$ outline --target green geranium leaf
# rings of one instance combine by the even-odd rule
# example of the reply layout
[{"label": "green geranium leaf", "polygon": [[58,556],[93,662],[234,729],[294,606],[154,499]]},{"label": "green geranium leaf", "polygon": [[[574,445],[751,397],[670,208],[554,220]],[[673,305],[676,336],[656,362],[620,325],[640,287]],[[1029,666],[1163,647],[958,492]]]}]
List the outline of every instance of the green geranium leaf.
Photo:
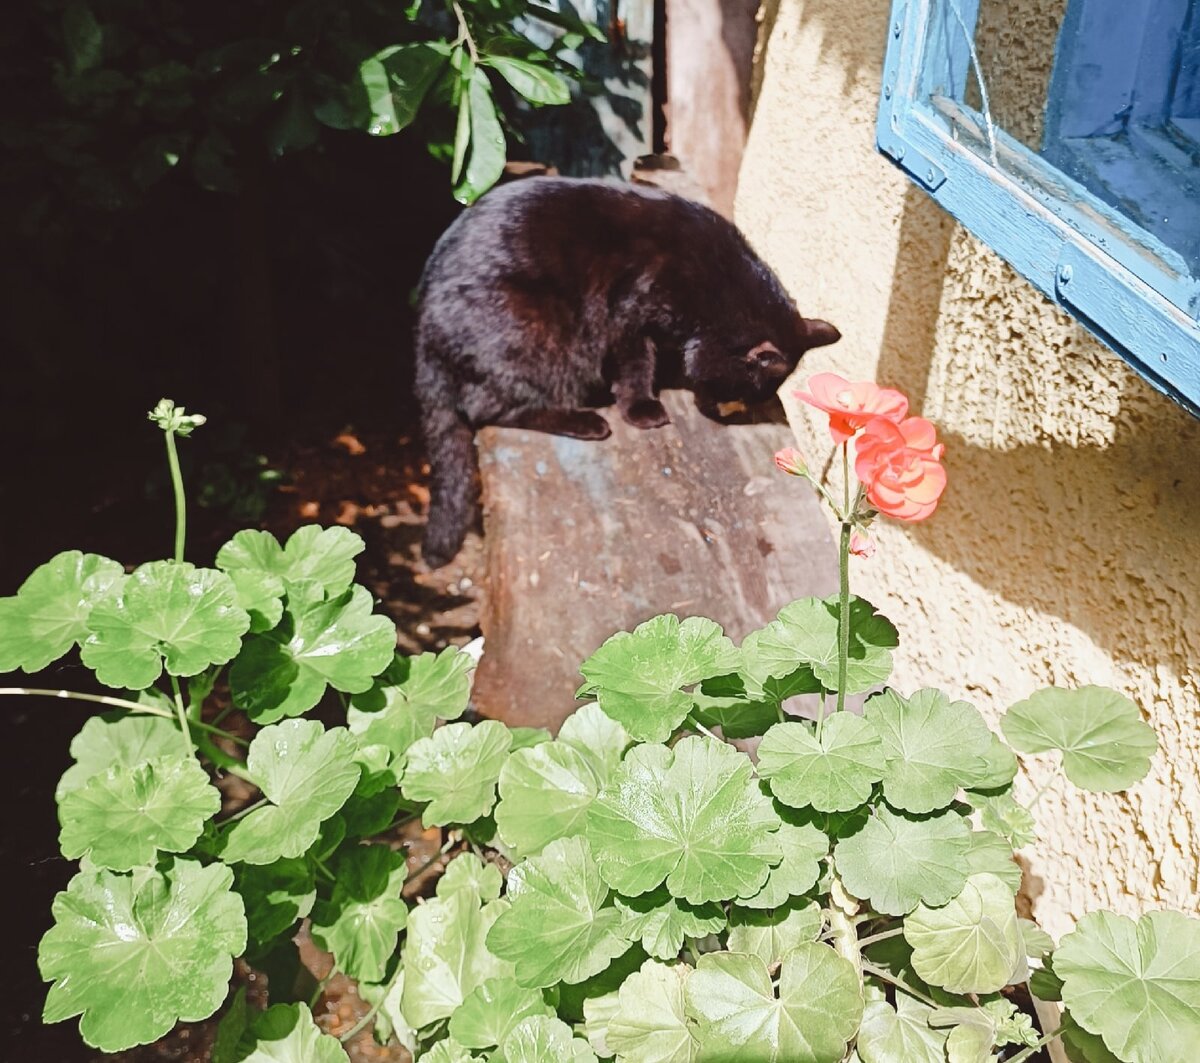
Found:
[{"label": "green geranium leaf", "polygon": [[1155,1063],[1192,1058],[1200,1038],[1200,921],[1177,912],[1155,911],[1134,920],[1105,911],[1086,915],[1062,941],[1054,956],[1054,971],[1062,980],[1062,998],[1075,1022],[1086,1031],[1102,1038],[1109,1051],[1129,1063]]},{"label": "green geranium leaf", "polygon": [[[627,952],[617,958],[601,973],[578,984],[562,984],[557,987],[555,1006],[559,1015],[569,1023],[583,1022],[589,1014],[595,1015],[596,1001],[607,995],[615,995],[621,984],[641,967],[648,957],[639,944],[635,942]],[[555,995],[555,990],[548,990],[547,996]]]},{"label": "green geranium leaf", "polygon": [[469,823],[489,813],[496,800],[496,784],[510,748],[511,738],[506,727],[497,721],[486,720],[474,726],[462,723],[449,724],[440,728],[429,738],[420,739],[410,747],[402,786],[405,799],[429,803],[422,817],[425,825],[444,825],[448,823]]},{"label": "green geranium leaf", "polygon": [[249,1019],[234,1045],[218,1054],[214,1052],[213,1063],[347,1063],[348,1057],[336,1038],[322,1033],[307,1008],[299,1003],[287,1005],[277,1004]]},{"label": "green geranium leaf", "polygon": [[95,554],[66,550],[35,569],[12,597],[0,598],[0,673],[21,669],[27,672],[39,671],[85,639],[88,633],[87,622],[94,604],[125,576],[121,564]]},{"label": "green geranium leaf", "polygon": [[758,748],[759,775],[770,780],[771,790],[779,801],[794,807],[812,807],[822,812],[849,811],[865,803],[871,794],[873,786],[884,775],[884,755],[878,732],[870,721],[845,713],[837,713],[824,722],[820,739],[816,738],[812,728],[806,723],[780,723],[768,730]]},{"label": "green geranium leaf", "polygon": [[621,935],[631,940],[639,940],[648,954],[662,960],[672,960],[677,957],[686,937],[697,938],[717,933],[726,926],[726,917],[720,905],[714,902],[698,906],[693,906],[672,897],[665,887],[660,887],[649,893],[633,898],[616,897],[615,906],[623,918],[620,928]]},{"label": "green geranium leaf", "polygon": [[935,1010],[903,993],[897,993],[895,1008],[882,1000],[872,1000],[866,1004],[862,1023],[855,1045],[863,1063],[945,1063],[947,1032],[930,1028],[929,1019]]},{"label": "green geranium leaf", "polygon": [[787,903],[793,898],[805,893],[817,882],[820,872],[820,863],[829,853],[829,838],[813,825],[804,822],[796,823],[788,822],[787,809],[780,813],[783,822],[776,836],[783,853],[783,860],[776,866],[771,868],[762,889],[752,896],[739,900],[738,904],[751,908],[776,908]]},{"label": "green geranium leaf", "polygon": [[934,905],[945,904],[961,891],[967,879],[966,857],[970,847],[970,829],[961,816],[949,811],[936,815],[918,818],[893,811],[881,805],[861,830],[840,840],[834,849],[834,860],[847,890],[856,897],[867,899],[876,910],[891,915],[905,915],[922,902]]},{"label": "green geranium leaf", "polygon": [[553,737],[548,729],[539,727],[509,727],[512,743],[511,750],[515,752],[519,749],[530,748],[551,741]]},{"label": "green geranium leaf", "polygon": [[951,1032],[948,1047],[951,1061],[971,1061],[979,1057],[979,1053],[986,1049],[987,1053],[983,1058],[984,1063],[992,1063],[991,1048],[1012,1044],[1035,1046],[1040,1036],[1034,1029],[1030,1015],[1017,1011],[1016,1005],[1007,999],[999,998],[987,1001],[978,1007],[944,1007],[934,1010],[929,1017],[930,1024],[938,1028],[953,1027],[968,1028],[984,1036],[970,1039]]},{"label": "green geranium leaf", "polygon": [[398,654],[368,690],[352,697],[348,720],[351,731],[362,735],[367,744],[386,744],[396,756],[403,756],[413,741],[432,734],[436,720],[456,720],[466,709],[470,694],[470,672],[474,665],[472,657],[454,647],[448,647],[436,655],[428,652],[412,657]]},{"label": "green geranium leaf", "polygon": [[684,988],[690,1013],[697,1019],[701,1058],[750,1059],[772,1063],[838,1063],[845,1055],[847,1044],[858,1029],[863,1012],[863,998],[853,966],[827,946],[813,943],[798,946],[784,957],[779,976],[779,994],[777,998],[766,965],[755,956],[729,953],[710,953],[702,956]]},{"label": "green geranium leaf", "polygon": [[277,625],[283,616],[285,587],[281,578],[257,569],[239,569],[228,573],[235,587],[237,604],[250,616],[250,633],[260,633],[268,631]]},{"label": "green geranium leaf", "polygon": [[106,596],[95,602],[87,619],[89,633],[82,647],[82,659],[104,686],[140,690],[153,684],[164,668],[174,676],[193,676],[213,665],[223,664],[237,655],[251,619],[237,604],[237,592],[228,576],[215,570],[197,568],[187,562],[155,561],[142,565]]},{"label": "green geranium leaf", "polygon": [[1006,840],[1016,850],[1031,843],[1036,839],[1035,829],[1036,825],[1031,813],[1008,793],[990,794],[967,792],[967,801],[979,814],[981,827],[997,834]]},{"label": "green geranium leaf", "polygon": [[527,987],[546,987],[559,982],[578,983],[604,970],[613,959],[627,951],[630,943],[621,934],[622,914],[616,909],[603,907],[609,891],[599,873],[587,839],[575,837],[552,841],[540,855],[515,866],[509,874],[507,895],[512,907],[498,918],[486,941],[493,954],[514,964],[516,981]]},{"label": "green geranium leaf", "polygon": [[736,671],[740,659],[737,650],[714,621],[692,616],[681,622],[675,615],[669,614],[648,620],[631,632],[621,632],[608,639],[580,668],[587,682],[585,689],[594,693],[602,711],[622,725],[633,738],[647,742],[664,742],[693,708],[693,698],[685,691],[707,678]]},{"label": "green geranium leaf", "polygon": [[988,774],[992,735],[976,708],[963,701],[953,702],[939,690],[923,689],[905,699],[890,689],[868,700],[863,715],[875,728],[880,737],[887,766],[883,778],[883,794],[891,806],[913,813],[924,813],[949,806],[960,786],[971,786]]},{"label": "green geranium leaf", "polygon": [[1102,1038],[1085,1030],[1076,1023],[1068,1012],[1064,1012],[1060,1036],[1066,1050],[1068,1059],[1073,1063],[1126,1063],[1109,1051]]},{"label": "green geranium leaf", "polygon": [[608,1024],[616,1013],[619,1006],[619,994],[616,990],[602,995],[586,998],[583,1003],[585,1036],[593,1049],[601,1058],[613,1058],[616,1054],[607,1043]]},{"label": "green geranium leaf", "polygon": [[[808,663],[796,665],[795,658],[788,656],[786,649],[781,663],[780,654],[781,646],[776,628],[770,627],[763,630],[752,632],[744,639],[740,648],[742,661],[738,676],[743,686],[744,696],[752,701],[777,704],[793,696],[811,693],[820,693],[824,688]],[[784,672],[790,663],[794,670]]]},{"label": "green geranium leaf", "polygon": [[472,1055],[470,1051],[452,1039],[446,1039],[436,1043],[429,1051],[420,1057],[421,1063],[477,1063],[479,1057]]},{"label": "green geranium leaf", "polygon": [[1019,921],[1027,957],[1046,958],[1056,947],[1053,938],[1030,920],[1021,917]]},{"label": "green geranium leaf", "polygon": [[557,739],[559,743],[573,748],[588,762],[597,778],[605,782],[619,764],[631,740],[629,735],[622,726],[609,716],[596,703],[589,703],[579,708],[562,723]]},{"label": "green geranium leaf", "polygon": [[492,953],[485,944],[488,932],[496,920],[508,907],[507,900],[496,901],[481,907],[477,898],[465,891],[454,891],[449,896],[430,899],[410,912],[403,958],[406,974],[400,1008],[413,1027],[419,1029],[451,1016],[478,986],[495,977],[513,977],[513,966]]},{"label": "green geranium leaf", "polygon": [[616,1005],[606,1024],[604,1043],[619,1060],[643,1063],[692,1063],[699,1058],[699,1046],[687,1017],[684,989],[692,969],[684,965],[667,965],[650,960],[643,964],[640,970],[627,978],[617,994]]},{"label": "green geranium leaf", "polygon": [[315,871],[304,858],[280,859],[266,866],[239,864],[235,870],[235,887],[244,902],[251,948],[263,948],[310,913],[316,900]]},{"label": "green geranium leaf", "polygon": [[[724,739],[740,739],[764,735],[779,719],[779,701],[749,701],[744,694],[740,677],[732,676],[706,681],[701,691],[692,694],[695,707],[690,717],[711,729],[720,728]],[[727,689],[737,691],[729,694],[714,694],[709,691]]]},{"label": "green geranium leaf", "polygon": [[384,977],[388,962],[395,952],[399,935],[407,923],[408,908],[401,896],[406,876],[406,857],[402,851],[394,851],[384,844],[352,847],[340,855],[334,867],[335,883],[330,900],[318,902],[313,912],[312,935],[315,943],[333,954],[338,970],[360,981],[375,982]]},{"label": "green geranium leaf", "polygon": [[999,736],[991,732],[989,749],[984,756],[985,766],[977,778],[971,785],[971,789],[980,790],[999,790],[1008,787],[1015,778],[1018,768],[1017,759],[1012,751]]},{"label": "green geranium leaf", "polygon": [[1096,686],[1086,686],[1075,690],[1050,687],[1037,692],[1028,699],[1016,704],[1002,717],[1001,726],[1010,744],[1019,751],[1032,754],[1054,749],[1062,751],[1064,771],[1071,782],[1083,789],[1096,792],[1121,791],[1141,780],[1148,772],[1150,760],[1159,746],[1153,730],[1142,719],[1135,703],[1113,690]]},{"label": "green geranium leaf", "polygon": [[542,1015],[536,1015],[525,1018],[513,1027],[493,1059],[497,1063],[597,1063],[597,1058],[585,1041],[573,1037],[571,1028],[559,1019]]},{"label": "green geranium leaf", "polygon": [[912,966],[924,981],[956,993],[993,993],[1015,981],[1023,981],[1027,973],[1025,948],[1011,890],[993,874],[971,874],[960,895],[936,909],[920,904],[905,921],[904,936],[913,948]]},{"label": "green geranium leaf", "polygon": [[313,580],[287,584],[288,600],[282,622],[270,633],[249,636],[228,677],[233,701],[257,723],[265,724],[306,712],[317,704],[328,686],[349,694],[369,690],[374,677],[385,669],[395,652],[395,627],[387,617],[372,614],[371,595],[364,587],[356,586],[327,599],[320,584]]},{"label": "green geranium leaf", "polygon": [[505,844],[520,857],[537,855],[554,839],[583,833],[589,808],[615,767],[600,757],[587,757],[575,747],[560,740],[516,751],[505,761],[499,777],[499,801],[495,812],[497,828]]},{"label": "green geranium leaf", "polygon": [[995,1042],[991,1032],[983,1026],[971,1024],[956,1027],[950,1031],[946,1043],[946,1056],[949,1063],[993,1063]]},{"label": "green geranium leaf", "polygon": [[62,823],[60,846],[68,860],[87,856],[95,866],[123,872],[139,865],[153,865],[159,852],[185,852],[197,841],[203,830],[205,821],[221,810],[220,793],[210,785],[207,773],[193,757],[175,753],[129,767],[117,766],[92,777],[85,785],[66,794],[59,809]]},{"label": "green geranium leaf", "polygon": [[360,769],[353,759],[355,745],[347,730],[338,728],[326,732],[317,721],[291,720],[261,729],[248,750],[247,766],[251,776],[271,804],[254,811],[232,825],[221,857],[228,863],[270,864],[283,857],[293,858],[303,855],[317,839],[321,826],[345,804],[357,785]]},{"label": "green geranium leaf", "polygon": [[778,862],[782,854],[775,834],[781,822],[752,777],[750,759],[724,743],[701,737],[686,737],[670,749],[655,744],[634,747],[589,810],[587,831],[604,879],[617,891],[631,897],[647,892],[665,880],[670,893],[693,904],[755,894],[765,882],[770,865]]},{"label": "green geranium leaf", "polygon": [[355,576],[355,557],[365,549],[365,543],[357,534],[342,526],[323,528],[317,525],[305,525],[291,535],[284,548],[270,532],[254,530],[241,530],[218,551],[216,567],[231,574],[241,571],[260,572],[290,583],[313,580],[319,584],[327,595],[336,596],[349,587]]},{"label": "green geranium leaf", "polygon": [[531,1015],[553,1015],[553,1010],[546,1005],[543,995],[538,989],[524,988],[511,978],[493,978],[476,987],[451,1017],[449,1025],[449,1037],[467,1048],[486,1049],[501,1044],[516,1025]]},{"label": "green geranium leaf", "polygon": [[479,857],[469,852],[460,854],[452,859],[436,884],[437,896],[445,897],[456,891],[466,891],[483,902],[493,901],[499,897],[503,884],[503,877],[499,868],[493,863],[486,863]]},{"label": "green geranium leaf", "polygon": [[[790,676],[802,666],[807,667],[826,690],[836,690],[838,681],[839,602],[836,596],[825,599],[807,598],[790,603],[759,635],[755,646],[759,670],[776,677]],[[884,682],[890,674],[892,664],[891,651],[899,644],[896,628],[865,599],[852,596],[850,600],[850,643],[847,673],[847,693],[862,693]]]},{"label": "green geranium leaf", "polygon": [[246,946],[246,925],[241,899],[231,890],[232,872],[220,863],[206,867],[177,858],[162,871],[142,869],[135,875],[119,875],[103,870],[80,871],[54,900],[54,925],[41,940],[37,962],[43,978],[52,981],[42,1018],[49,1024],[81,1014],[80,1032],[88,1044],[109,1053],[158,1040],[180,1021],[201,1021],[215,1012],[226,996],[234,959]]},{"label": "green geranium leaf", "polygon": [[374,985],[358,983],[358,994],[369,1005],[378,1005],[375,1023],[375,1036],[378,1043],[385,1044],[393,1038],[408,1050],[411,1055],[415,1055],[417,1043],[417,1033],[400,1010],[405,976],[402,965],[389,983]]},{"label": "green geranium leaf", "polygon": [[730,909],[728,947],[732,953],[747,953],[757,956],[769,967],[781,961],[790,950],[802,944],[816,941],[823,927],[823,917],[820,905],[813,901],[798,900],[770,911],[744,909],[734,905]]},{"label": "green geranium leaf", "polygon": [[1062,1001],[1062,981],[1055,973],[1053,969],[1053,956],[1047,956],[1043,961],[1043,967],[1033,970],[1029,982],[1029,987],[1033,996],[1043,1001]]},{"label": "green geranium leaf", "polygon": [[1021,867],[1015,861],[1012,848],[1004,838],[993,831],[972,831],[970,838],[970,847],[967,854],[968,874],[989,873],[1001,879],[1015,895],[1020,888],[1022,877]]},{"label": "green geranium leaf", "polygon": [[60,805],[66,795],[83,787],[93,778],[106,772],[111,768],[132,768],[159,757],[178,754],[181,742],[180,731],[172,720],[156,716],[116,713],[88,718],[81,730],[71,741],[70,752],[76,763],[64,773],[57,786],[55,796]]}]

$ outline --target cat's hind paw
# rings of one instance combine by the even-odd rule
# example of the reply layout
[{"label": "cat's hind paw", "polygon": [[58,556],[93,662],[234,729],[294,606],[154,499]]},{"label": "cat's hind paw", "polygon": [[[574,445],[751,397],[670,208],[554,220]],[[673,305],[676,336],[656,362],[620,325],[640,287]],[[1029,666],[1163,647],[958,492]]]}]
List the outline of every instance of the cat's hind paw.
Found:
[{"label": "cat's hind paw", "polygon": [[625,420],[631,425],[640,429],[650,429],[660,427],[670,423],[670,418],[665,408],[659,400],[651,398],[634,401],[627,409],[621,410]]}]

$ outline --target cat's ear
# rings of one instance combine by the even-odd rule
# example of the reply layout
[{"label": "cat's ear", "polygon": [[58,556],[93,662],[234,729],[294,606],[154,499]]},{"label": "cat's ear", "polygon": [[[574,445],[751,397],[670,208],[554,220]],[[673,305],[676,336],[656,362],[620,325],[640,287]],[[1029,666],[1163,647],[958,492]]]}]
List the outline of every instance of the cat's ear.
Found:
[{"label": "cat's ear", "polygon": [[841,339],[841,333],[835,326],[824,320],[801,318],[802,327],[805,338],[805,345],[807,349],[830,345]]},{"label": "cat's ear", "polygon": [[748,350],[744,356],[745,361],[765,373],[767,377],[782,379],[790,374],[794,366],[778,349],[771,341],[765,341]]}]

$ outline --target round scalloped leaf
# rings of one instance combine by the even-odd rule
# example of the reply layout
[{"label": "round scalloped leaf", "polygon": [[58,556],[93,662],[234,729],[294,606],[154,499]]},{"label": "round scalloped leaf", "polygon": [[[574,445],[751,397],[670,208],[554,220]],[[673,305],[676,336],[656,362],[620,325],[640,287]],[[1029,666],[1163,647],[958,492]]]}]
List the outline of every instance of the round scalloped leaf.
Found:
[{"label": "round scalloped leaf", "polygon": [[410,912],[403,957],[406,972],[400,1010],[414,1028],[420,1029],[450,1016],[480,984],[497,977],[513,977],[513,966],[492,953],[485,944],[489,930],[509,903],[503,899],[481,907],[477,898],[465,891],[456,891],[445,897],[435,897],[416,907]]},{"label": "round scalloped leaf", "polygon": [[946,1063],[947,1031],[930,1028],[929,1021],[934,1009],[898,991],[895,1007],[882,1000],[873,1000],[866,1003],[862,1024],[857,1036],[856,1047],[863,1063]]},{"label": "round scalloped leaf", "polygon": [[240,863],[235,870],[235,888],[243,899],[248,927],[248,935],[252,948],[261,948],[294,926],[298,920],[309,914],[316,900],[315,872],[313,866],[303,858],[280,859],[266,867]]},{"label": "round scalloped leaf", "polygon": [[522,987],[513,978],[493,978],[476,987],[451,1017],[448,1030],[451,1038],[467,1048],[486,1049],[501,1044],[516,1025],[531,1015],[554,1015],[553,1009],[547,1006],[540,990]]},{"label": "round scalloped leaf", "polygon": [[1031,813],[1008,793],[988,794],[968,792],[966,796],[969,804],[979,813],[980,824],[984,829],[995,833],[1003,838],[1015,849],[1031,844],[1036,838],[1036,823]]},{"label": "round scalloped leaf", "polygon": [[420,1057],[420,1063],[477,1063],[478,1057],[472,1055],[470,1051],[452,1039],[448,1038],[437,1042],[431,1049]]},{"label": "round scalloped leaf", "polygon": [[781,822],[752,775],[752,765],[746,755],[721,742],[701,737],[686,737],[670,749],[660,745],[643,745],[630,750],[613,778],[589,809],[587,832],[603,877],[617,891],[630,897],[645,893],[665,880],[670,893],[693,904],[755,894],[765,882],[771,865],[779,862],[782,854],[775,834]]},{"label": "round scalloped leaf", "polygon": [[13,597],[0,598],[0,673],[21,669],[27,672],[39,671],[64,654],[74,645],[83,641],[87,634],[87,620],[95,602],[125,576],[121,564],[98,555],[73,550],[60,553],[34,570]]},{"label": "round scalloped leaf", "polygon": [[569,716],[562,724],[557,737],[557,741],[574,749],[587,760],[597,778],[606,781],[618,765],[631,740],[629,735],[622,726],[609,716],[594,702],[582,706]]},{"label": "round scalloped leaf", "polygon": [[360,536],[344,527],[338,526],[323,528],[316,524],[303,526],[291,535],[284,548],[270,532],[254,530],[241,530],[219,550],[216,560],[217,567],[227,572],[256,571],[290,582],[313,580],[320,584],[328,595],[337,595],[350,586],[355,576],[355,557],[366,548]]},{"label": "round scalloped leaf", "polygon": [[214,1013],[226,997],[234,959],[246,945],[246,925],[241,898],[231,891],[232,871],[218,863],[207,867],[177,858],[162,872],[142,868],[132,875],[119,875],[103,870],[81,871],[53,901],[54,925],[41,940],[37,959],[42,977],[52,982],[42,1018],[49,1024],[81,1014],[80,1032],[87,1043],[108,1053],[155,1041],[181,1021],[200,1021]]},{"label": "round scalloped leaf", "polygon": [[871,722],[847,713],[838,713],[825,720],[819,740],[807,723],[779,723],[766,732],[758,749],[758,773],[770,781],[771,790],[779,801],[794,808],[812,807],[823,812],[848,811],[866,803],[874,786],[884,775],[884,754],[878,733]]},{"label": "round scalloped leaf", "polygon": [[760,891],[753,895],[739,900],[738,904],[751,908],[775,908],[808,891],[817,881],[820,874],[820,863],[829,853],[829,838],[811,823],[789,823],[786,809],[782,816],[783,822],[776,836],[783,853],[782,862],[770,869],[767,879]]},{"label": "round scalloped leaf", "polygon": [[1102,1038],[1085,1030],[1076,1023],[1068,1012],[1063,1012],[1063,1021],[1059,1035],[1066,1050],[1067,1058],[1073,1063],[1126,1063],[1109,1051]]},{"label": "round scalloped leaf", "polygon": [[351,730],[363,734],[367,743],[384,743],[398,756],[405,754],[409,745],[418,738],[430,735],[438,719],[455,720],[467,709],[470,693],[470,671],[475,666],[471,655],[451,646],[435,655],[429,651],[413,657],[397,654],[368,690],[352,696],[348,719]]},{"label": "round scalloped leaf", "polygon": [[505,1039],[499,1050],[492,1058],[495,1063],[597,1063],[597,1058],[586,1041],[573,1037],[571,1028],[559,1019],[543,1015],[536,1015],[525,1018],[515,1026]]},{"label": "round scalloped leaf", "polygon": [[935,905],[945,904],[961,891],[967,879],[966,860],[970,845],[970,828],[960,815],[948,811],[933,816],[913,817],[880,805],[860,831],[839,840],[834,851],[834,860],[846,888],[853,896],[868,900],[877,911],[892,915],[905,915],[922,902]]},{"label": "round scalloped leaf", "polygon": [[[537,855],[554,839],[584,833],[588,809],[613,770],[602,758],[588,758],[575,747],[560,740],[515,751],[504,763],[499,778],[499,800],[495,813],[497,829],[504,843],[520,857]],[[597,768],[605,772],[604,776],[597,775]]]},{"label": "round scalloped leaf", "polygon": [[66,794],[60,806],[61,829],[60,846],[67,859],[77,859],[86,855],[95,866],[123,872],[139,865],[153,865],[159,852],[181,853],[191,848],[203,832],[205,822],[220,811],[221,799],[205,771],[193,757],[175,753],[130,767],[116,766],[91,778],[84,786]]},{"label": "round scalloped leaf", "polygon": [[699,1058],[699,1045],[694,1036],[686,1015],[685,985],[692,969],[684,965],[668,965],[649,960],[623,982],[617,995],[616,1007],[607,1020],[603,1043],[620,1062],[633,1061],[640,1063],[692,1063]]},{"label": "round scalloped leaf", "polygon": [[748,953],[757,956],[769,967],[781,961],[784,955],[798,945],[816,941],[823,927],[823,916],[819,903],[797,901],[770,911],[745,909],[735,905],[730,908],[728,946],[729,952]]},{"label": "round scalloped leaf", "polygon": [[229,681],[233,702],[259,724],[269,724],[284,717],[300,715],[317,705],[329,685],[345,693],[365,692],[393,658],[395,646],[395,626],[386,616],[372,614],[372,597],[366,589],[357,585],[328,600],[317,582],[290,583],[284,617],[277,628],[265,634],[248,636],[243,650],[230,669]]},{"label": "round scalloped leaf", "polygon": [[277,1004],[248,1018],[235,1044],[219,1053],[214,1050],[214,1063],[347,1063],[348,1057],[337,1038],[324,1034],[316,1024],[309,1010],[301,1003],[287,1005]]},{"label": "round scalloped leaf", "polygon": [[1021,917],[1019,921],[1021,928],[1026,955],[1031,957],[1044,958],[1050,955],[1056,947],[1053,938],[1030,920]]},{"label": "round scalloped leaf", "polygon": [[152,685],[164,669],[174,676],[194,676],[212,665],[222,665],[237,655],[251,619],[237,604],[236,589],[227,575],[215,570],[198,568],[187,562],[157,561],[139,566],[117,589],[94,604],[87,619],[89,633],[81,648],[83,663],[94,670],[100,682],[109,687],[140,690]]},{"label": "round scalloped leaf", "polygon": [[284,583],[280,578],[257,569],[240,569],[228,573],[235,587],[238,605],[250,616],[250,633],[260,633],[271,630],[278,624],[283,614]]},{"label": "round scalloped leaf", "polygon": [[1062,751],[1064,771],[1070,781],[1080,788],[1095,792],[1120,792],[1141,780],[1148,773],[1150,760],[1158,748],[1158,740],[1152,728],[1143,721],[1134,702],[1113,690],[1097,686],[1086,686],[1073,690],[1051,687],[1043,689],[1011,707],[1001,720],[1001,726],[1010,744],[1020,752],[1032,754],[1054,749]]},{"label": "round scalloped leaf", "polygon": [[[759,670],[776,678],[789,676],[802,666],[807,667],[825,689],[836,691],[838,680],[839,603],[836,596],[825,599],[805,598],[792,602],[781,611],[778,618],[760,632],[756,644]],[[847,693],[861,693],[883,683],[892,671],[892,651],[898,644],[897,629],[868,602],[856,596],[850,596],[850,640],[847,673]]]},{"label": "round scalloped leaf", "polygon": [[845,1055],[847,1043],[858,1029],[863,1012],[863,997],[853,965],[825,945],[813,943],[798,946],[784,957],[779,976],[779,995],[777,999],[765,964],[755,956],[729,953],[709,953],[702,956],[684,988],[689,1010],[699,1023],[697,1038],[701,1047],[701,1058],[750,1059],[764,1063],[839,1063]]},{"label": "round scalloped leaf", "polygon": [[1103,911],[1086,915],[1062,941],[1054,955],[1054,971],[1062,981],[1062,998],[1074,1021],[1087,1032],[1100,1036],[1109,1050],[1127,1063],[1152,1063],[1192,1059],[1200,1040],[1200,920],[1176,912],[1155,910],[1135,920]]},{"label": "round scalloped leaf", "polygon": [[509,873],[507,897],[512,906],[497,919],[488,936],[487,945],[495,955],[514,964],[516,980],[525,987],[548,987],[558,982],[579,983],[604,970],[614,958],[627,951],[631,942],[621,935],[622,913],[605,905],[609,891],[598,870],[587,839],[576,837],[552,841],[540,855],[515,866]]},{"label": "round scalloped leaf", "polygon": [[863,716],[877,729],[887,767],[883,775],[883,794],[891,806],[913,813],[925,813],[950,805],[959,787],[973,785],[988,773],[992,736],[979,712],[967,702],[952,701],[941,691],[924,688],[906,699],[889,689],[867,701]]},{"label": "round scalloped leaf", "polygon": [[405,798],[411,801],[429,802],[421,817],[426,826],[453,823],[469,823],[489,813],[495,803],[497,782],[511,745],[511,737],[505,725],[495,720],[485,720],[474,726],[463,723],[449,724],[438,729],[430,738],[420,739],[409,748],[402,788]]},{"label": "round scalloped leaf", "polygon": [[339,856],[334,867],[335,882],[330,900],[319,901],[313,911],[311,929],[314,943],[333,954],[338,970],[359,981],[376,982],[385,977],[387,964],[395,952],[399,935],[407,923],[408,906],[401,896],[407,874],[405,854],[383,845],[354,846]]},{"label": "round scalloped leaf", "polygon": [[990,873],[1003,881],[1015,895],[1020,888],[1022,877],[1022,869],[1015,861],[1012,848],[1003,837],[990,830],[972,831],[970,838],[970,847],[967,854],[968,874]]},{"label": "round scalloped leaf", "polygon": [[[738,674],[744,694],[750,701],[776,705],[792,696],[810,693],[821,693],[824,688],[807,663],[796,666],[794,657],[784,656],[782,664],[780,660],[780,643],[765,629],[748,633],[740,648],[742,659]],[[791,672],[779,673],[790,665],[794,668]]]},{"label": "round scalloped leaf", "polygon": [[483,902],[496,900],[500,895],[503,884],[502,873],[495,863],[486,863],[474,853],[463,852],[452,859],[436,882],[436,894],[442,898],[455,891],[466,891]]},{"label": "round scalloped leaf", "polygon": [[664,886],[634,898],[615,897],[615,906],[623,918],[620,928],[621,935],[630,940],[639,940],[648,954],[662,960],[672,960],[677,957],[683,945],[685,937],[697,938],[720,932],[726,925],[725,913],[719,904],[712,902],[698,906],[692,906],[671,896]]},{"label": "round scalloped leaf", "polygon": [[681,622],[677,616],[668,613],[640,624],[633,632],[621,632],[610,637],[579,669],[587,681],[585,690],[595,696],[602,710],[625,728],[631,737],[646,742],[665,742],[693,708],[693,700],[685,690],[699,684],[702,680],[736,671],[740,659],[736,648],[714,621],[692,616]]},{"label": "round scalloped leaf", "polygon": [[1027,976],[1025,947],[1012,893],[1006,884],[993,874],[971,874],[959,896],[938,907],[919,906],[905,919],[904,936],[913,949],[912,966],[926,983],[957,993],[992,993]]},{"label": "round scalloped leaf", "polygon": [[117,713],[90,717],[71,741],[70,752],[76,763],[63,774],[57,785],[55,796],[60,805],[67,793],[80,789],[94,777],[114,768],[131,768],[159,757],[178,753],[181,743],[180,732],[174,721],[157,716]]},{"label": "round scalloped leaf", "polygon": [[270,864],[283,857],[301,857],[317,839],[321,826],[345,804],[359,780],[360,768],[354,760],[355,742],[346,730],[338,727],[327,732],[317,721],[291,720],[262,729],[250,744],[247,760],[248,772],[270,803],[231,825],[221,857],[228,863]]},{"label": "round scalloped leaf", "polygon": [[1015,754],[1003,740],[993,732],[990,732],[990,742],[988,751],[984,756],[985,766],[970,788],[977,790],[1001,790],[1010,786],[1017,774],[1018,764]]}]

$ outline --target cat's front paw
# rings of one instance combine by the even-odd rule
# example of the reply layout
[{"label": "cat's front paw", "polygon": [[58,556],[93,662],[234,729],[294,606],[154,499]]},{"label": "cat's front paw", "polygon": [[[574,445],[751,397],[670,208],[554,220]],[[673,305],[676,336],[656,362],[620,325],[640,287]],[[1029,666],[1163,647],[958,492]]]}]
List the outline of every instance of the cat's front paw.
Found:
[{"label": "cat's front paw", "polygon": [[670,423],[670,417],[661,402],[656,399],[641,399],[631,404],[628,409],[622,411],[625,418],[628,423],[640,429],[650,429],[660,427]]}]

